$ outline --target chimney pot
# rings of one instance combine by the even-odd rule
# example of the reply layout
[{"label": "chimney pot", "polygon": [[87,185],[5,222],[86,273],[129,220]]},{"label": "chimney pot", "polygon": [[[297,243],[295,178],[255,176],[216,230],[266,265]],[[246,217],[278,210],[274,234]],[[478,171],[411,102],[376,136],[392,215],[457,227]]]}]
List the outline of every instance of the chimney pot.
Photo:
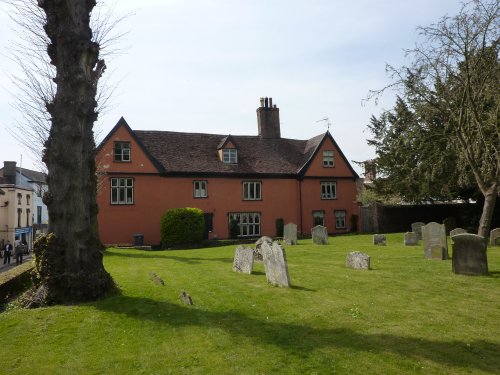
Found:
[{"label": "chimney pot", "polygon": [[268,108],[268,99],[269,98],[265,97],[265,108]]}]

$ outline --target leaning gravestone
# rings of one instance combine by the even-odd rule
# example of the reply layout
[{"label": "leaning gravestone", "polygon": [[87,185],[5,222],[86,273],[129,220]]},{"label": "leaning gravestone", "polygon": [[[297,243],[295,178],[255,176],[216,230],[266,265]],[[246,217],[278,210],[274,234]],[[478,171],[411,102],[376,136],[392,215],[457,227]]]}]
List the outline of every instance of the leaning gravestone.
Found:
[{"label": "leaning gravestone", "polygon": [[236,248],[235,253],[233,264],[233,271],[236,272],[250,274],[252,273],[254,260],[254,250],[251,248],[247,248],[241,245]]},{"label": "leaning gravestone", "polygon": [[290,287],[290,280],[286,258],[285,250],[276,242],[270,244],[267,242],[263,242],[262,247],[263,259],[266,276],[269,283],[276,286],[285,287]]},{"label": "leaning gravestone", "polygon": [[412,232],[406,232],[404,236],[404,245],[407,246],[416,246],[418,243],[418,238],[416,233]]},{"label": "leaning gravestone", "polygon": [[386,246],[386,236],[382,234],[374,234],[373,237],[373,244],[376,245],[382,246]]},{"label": "leaning gravestone", "polygon": [[297,243],[297,225],[293,223],[289,223],[284,226],[284,240],[285,244],[290,245],[296,245]]},{"label": "leaning gravestone", "polygon": [[254,260],[258,262],[262,262],[263,261],[262,250],[262,244],[263,242],[267,242],[270,244],[272,244],[272,238],[266,236],[262,236],[264,237],[259,238],[255,244],[254,256]]},{"label": "leaning gravestone", "polygon": [[311,229],[312,236],[312,240],[314,244],[325,245],[329,244],[328,239],[328,235],[327,228],[323,226],[319,225],[316,226]]},{"label": "leaning gravestone", "polygon": [[493,246],[500,246],[500,228],[496,228],[490,231],[490,245]]},{"label": "leaning gravestone", "polygon": [[467,233],[468,232],[464,229],[460,228],[456,228],[450,231],[450,237],[452,237],[456,235],[461,234]]},{"label": "leaning gravestone", "polygon": [[415,222],[411,224],[412,233],[413,232],[417,234],[417,238],[418,240],[422,240],[422,227],[425,226],[425,223],[421,222]]},{"label": "leaning gravestone", "polygon": [[448,259],[448,249],[447,242],[444,225],[434,222],[430,222],[422,228],[422,233],[424,249],[424,255],[426,259],[435,259],[444,260]]},{"label": "leaning gravestone", "polygon": [[357,269],[364,269],[368,270],[370,266],[370,258],[367,254],[357,251],[353,252],[348,253],[346,260],[346,266],[350,268]]},{"label": "leaning gravestone", "polygon": [[488,274],[487,251],[487,243],[484,237],[473,234],[465,233],[453,236],[452,241],[453,241],[452,268],[453,272],[457,274],[474,275],[483,275]]}]

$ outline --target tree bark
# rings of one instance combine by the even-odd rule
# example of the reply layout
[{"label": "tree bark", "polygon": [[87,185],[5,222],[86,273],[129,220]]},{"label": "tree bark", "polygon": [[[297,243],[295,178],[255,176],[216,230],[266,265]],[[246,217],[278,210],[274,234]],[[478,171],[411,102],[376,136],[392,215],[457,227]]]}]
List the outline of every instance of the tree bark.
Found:
[{"label": "tree bark", "polygon": [[93,123],[97,119],[96,98],[97,83],[105,68],[104,61],[99,59],[99,45],[92,41],[92,32],[89,25],[90,13],[95,5],[94,0],[39,0],[38,4],[46,14],[45,31],[50,40],[48,54],[57,72],[54,81],[58,88],[53,101],[46,104],[52,123],[43,158],[48,170],[48,194],[44,197],[49,213],[49,232],[54,233],[39,251],[37,265],[39,282],[47,291],[46,303],[76,302],[95,299],[105,295],[115,287],[111,277],[105,270],[102,261],[102,245],[99,240],[97,221],[95,149],[93,133]]},{"label": "tree bark", "polygon": [[485,199],[481,216],[478,229],[478,235],[483,236],[481,237],[487,238],[489,235],[490,228],[494,211],[497,198],[498,192],[497,184],[495,182],[490,188],[483,192],[484,197]]}]

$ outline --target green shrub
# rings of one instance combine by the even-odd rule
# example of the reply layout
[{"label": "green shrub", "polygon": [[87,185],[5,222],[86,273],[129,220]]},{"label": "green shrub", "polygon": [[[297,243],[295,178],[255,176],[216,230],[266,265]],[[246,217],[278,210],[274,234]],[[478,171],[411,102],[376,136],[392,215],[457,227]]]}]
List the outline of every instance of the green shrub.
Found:
[{"label": "green shrub", "polygon": [[197,208],[177,208],[168,210],[163,216],[161,222],[161,239],[163,246],[168,247],[184,244],[199,242],[203,239],[204,231],[204,212]]},{"label": "green shrub", "polygon": [[284,219],[282,218],[277,218],[275,222],[276,232],[276,236],[279,237],[283,237],[284,227]]}]

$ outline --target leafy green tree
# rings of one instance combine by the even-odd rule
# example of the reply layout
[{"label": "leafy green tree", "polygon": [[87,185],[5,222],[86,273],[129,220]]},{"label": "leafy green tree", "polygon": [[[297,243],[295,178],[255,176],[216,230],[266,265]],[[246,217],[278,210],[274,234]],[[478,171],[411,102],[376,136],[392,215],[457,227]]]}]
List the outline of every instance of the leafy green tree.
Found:
[{"label": "leafy green tree", "polygon": [[500,23],[499,0],[488,1],[474,0],[463,5],[458,15],[454,17],[443,16],[436,24],[419,28],[421,39],[413,49],[406,51],[412,62],[409,66],[398,67],[388,66],[393,82],[381,90],[371,92],[369,97],[376,97],[389,88],[395,88],[400,96],[393,111],[383,113],[379,119],[373,118],[369,127],[375,137],[369,143],[375,146],[379,157],[378,166],[386,175],[388,183],[381,182],[380,190],[400,190],[405,197],[416,200],[426,197],[458,197],[468,190],[470,196],[472,182],[485,199],[478,231],[479,235],[487,237],[497,197],[500,192],[500,128],[499,97],[500,67],[498,59],[500,40]]}]

